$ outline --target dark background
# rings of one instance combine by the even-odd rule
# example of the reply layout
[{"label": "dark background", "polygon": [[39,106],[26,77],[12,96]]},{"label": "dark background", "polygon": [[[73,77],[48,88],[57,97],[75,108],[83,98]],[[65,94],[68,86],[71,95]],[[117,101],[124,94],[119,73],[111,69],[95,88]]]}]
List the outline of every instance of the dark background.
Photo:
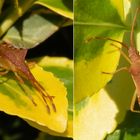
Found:
[{"label": "dark background", "polygon": [[62,56],[69,57],[67,58],[73,59],[73,26],[69,26],[69,27],[62,28],[57,32],[54,34],[48,39],[44,42],[42,43],[38,46],[34,48],[29,50],[27,56],[27,58],[30,58],[44,56],[46,55],[51,56]]}]

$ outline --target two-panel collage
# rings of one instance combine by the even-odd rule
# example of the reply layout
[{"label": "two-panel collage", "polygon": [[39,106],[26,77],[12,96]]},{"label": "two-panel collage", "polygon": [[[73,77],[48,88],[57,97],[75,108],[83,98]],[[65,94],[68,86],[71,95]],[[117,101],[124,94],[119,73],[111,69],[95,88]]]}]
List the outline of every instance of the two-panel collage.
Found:
[{"label": "two-panel collage", "polygon": [[0,140],[140,140],[140,48],[140,0],[0,0]]}]

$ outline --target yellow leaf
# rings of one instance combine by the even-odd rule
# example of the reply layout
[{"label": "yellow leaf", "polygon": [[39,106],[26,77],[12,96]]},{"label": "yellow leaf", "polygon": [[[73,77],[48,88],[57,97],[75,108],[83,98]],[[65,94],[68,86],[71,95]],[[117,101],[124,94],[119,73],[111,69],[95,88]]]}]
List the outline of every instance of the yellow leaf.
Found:
[{"label": "yellow leaf", "polygon": [[65,57],[52,57],[46,56],[44,57],[43,57],[35,59],[35,60],[39,66],[43,67],[47,67],[51,66],[60,67],[69,68],[73,70],[74,64],[73,65],[73,60],[71,60]]},{"label": "yellow leaf", "polygon": [[[114,131],[114,130],[117,126],[119,124],[124,120],[126,113],[129,109],[131,100],[134,90],[134,85],[129,73],[125,72],[120,73],[115,75],[111,81],[105,88],[106,89],[102,89],[97,93],[96,93],[92,96],[87,98],[79,103],[75,106],[76,110],[74,118],[74,138],[77,140],[86,140],[84,139],[93,140],[103,140],[107,134],[109,134]],[[125,62],[123,58],[123,62],[122,60],[119,66],[126,65],[126,60]]]},{"label": "yellow leaf", "polygon": [[[65,68],[66,70],[69,69],[73,70],[73,61],[68,59],[69,58],[61,57],[50,57],[46,56],[44,57],[43,57],[35,59],[35,60],[39,66],[43,67],[43,68],[47,67],[47,68],[51,67],[55,67],[56,69],[62,67],[60,68]],[[73,113],[72,113],[73,111],[70,106],[69,106],[68,111],[68,118],[67,129],[64,131],[66,132],[60,133],[52,131],[51,130],[46,128],[47,127],[40,126],[32,122],[26,120],[29,124],[39,129],[44,132],[46,132],[52,135],[58,136],[69,137],[73,137]],[[71,102],[71,98],[68,98],[69,102],[69,104],[70,105],[72,101]],[[68,92],[68,94],[71,94],[71,92]],[[67,82],[69,81],[64,80]]]},{"label": "yellow leaf", "polygon": [[[111,41],[106,41],[104,45],[104,49],[103,49],[101,54],[100,55],[92,54],[97,56],[89,60],[83,59],[77,62],[75,62],[75,102],[77,103],[88,96],[90,96],[99,91],[99,89],[103,88],[108,81],[112,78],[112,75],[103,74],[102,72],[113,72],[116,70],[117,66],[120,56],[120,52],[114,47],[113,47],[110,45]],[[123,35],[123,33],[122,33],[114,39],[118,40],[122,39]],[[100,46],[96,46],[99,47],[100,49]]]},{"label": "yellow leaf", "polygon": [[73,137],[73,120],[71,119],[69,119],[67,124],[67,128],[63,133],[59,133],[51,130],[46,127],[43,126],[38,124],[31,121],[26,120],[27,122],[28,123],[32,126],[44,132],[46,132],[52,135],[66,137]]},{"label": "yellow leaf", "polygon": [[112,4],[117,10],[123,22],[124,18],[124,9],[122,8],[123,6],[123,1],[110,0]]},{"label": "yellow leaf", "polygon": [[[84,102],[80,104],[81,109],[75,113],[74,126],[74,136],[75,140],[102,140],[106,135],[108,133],[112,132],[112,128],[115,128],[116,125],[115,116],[118,112],[117,106],[115,104],[110,98],[106,91],[104,90],[102,90],[98,93],[94,94],[91,98],[87,98]],[[77,108],[79,108],[78,105]]]},{"label": "yellow leaf", "polygon": [[[68,102],[66,96],[67,93],[63,83],[51,73],[45,71],[40,67],[36,65],[35,66],[35,67],[31,70],[36,79],[37,79],[51,96],[55,96],[54,101],[57,110],[56,114],[53,110],[50,104],[51,112],[50,114],[49,114],[43,101],[38,92],[36,91],[32,88],[26,85],[22,85],[26,91],[26,93],[22,90],[16,81],[11,78],[10,77],[7,81],[0,84],[0,100],[1,98],[0,106],[0,110],[5,112],[8,114],[12,115],[16,115],[26,120],[31,121],[41,126],[46,127],[51,130],[61,133],[65,131],[67,127],[67,114]],[[31,95],[36,103],[38,105],[36,106],[34,105],[29,98],[28,99],[27,93]]]}]

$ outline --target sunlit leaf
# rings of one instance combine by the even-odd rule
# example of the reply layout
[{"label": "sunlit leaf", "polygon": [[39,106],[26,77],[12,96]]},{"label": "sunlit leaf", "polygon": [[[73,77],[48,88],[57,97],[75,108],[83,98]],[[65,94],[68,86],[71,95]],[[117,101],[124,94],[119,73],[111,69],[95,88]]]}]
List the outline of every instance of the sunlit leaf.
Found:
[{"label": "sunlit leaf", "polygon": [[[113,79],[105,88],[100,91],[96,93],[91,97],[86,99],[79,103],[75,105],[76,110],[74,124],[75,129],[74,130],[75,136],[77,140],[84,140],[84,138],[88,137],[89,139],[87,140],[103,140],[107,134],[109,134],[114,131],[114,130],[118,124],[119,124],[124,120],[126,113],[130,106],[131,99],[134,91],[134,87],[132,83],[132,79],[128,73],[120,73],[119,75],[115,75]],[[122,62],[121,65],[123,65]],[[127,101],[126,99],[127,96]]]},{"label": "sunlit leaf", "polygon": [[[82,101],[78,104],[81,104],[80,107],[76,107],[78,114],[75,118],[75,127],[76,127],[74,132],[76,133],[75,136],[77,140],[81,140],[87,138],[89,139],[87,140],[103,140],[107,134],[111,133],[116,127],[119,123],[123,121],[125,115],[130,106],[130,102],[134,91],[134,86],[130,77],[130,75],[124,75],[124,73],[120,74],[119,72],[119,75],[114,79],[110,82],[106,88],[107,93],[101,93],[103,94],[107,94],[101,97],[100,93],[96,93],[90,100],[86,102],[91,102],[92,98],[96,96],[94,103],[82,103],[85,101]],[[134,140],[139,138],[139,135],[135,136],[134,135],[129,133],[130,132],[126,132],[124,137],[123,138],[128,140],[129,139],[134,139]],[[118,139],[115,139],[116,133],[108,138],[110,140],[112,137],[112,140],[118,140],[123,132],[121,134],[121,131],[118,135]],[[106,95],[108,96],[112,99],[107,100],[106,101]],[[134,129],[134,134],[136,130],[136,132],[140,130]],[[126,65],[126,63],[121,64],[121,66]],[[91,104],[90,107],[86,104]],[[109,103],[113,103],[114,104],[109,104]],[[97,101],[100,100],[100,102]],[[101,103],[100,105],[98,104]],[[115,105],[115,110],[114,108]],[[83,111],[80,110],[85,110]],[[93,117],[92,115],[93,112]],[[89,117],[86,116],[91,116]]]},{"label": "sunlit leaf", "polygon": [[42,5],[54,11],[59,14],[69,18],[72,19],[73,19],[73,0],[52,0],[54,1],[50,0],[37,0],[35,3]]},{"label": "sunlit leaf", "polygon": [[[111,72],[115,71],[116,68],[118,63],[120,54],[115,47],[113,47],[109,44],[113,43],[111,41],[101,40],[94,40],[88,41],[92,37],[98,36],[101,37],[109,37],[121,41],[123,36],[125,25],[124,27],[122,19],[123,15],[123,10],[119,10],[115,7],[113,6],[118,4],[114,1],[104,0],[100,1],[96,0],[92,1],[93,0],[89,0],[88,3],[89,6],[85,6],[85,1],[77,0],[75,2],[75,42],[75,78],[75,102],[77,102],[95,93],[105,86],[107,82],[111,79],[111,75],[104,74],[101,72]],[[120,4],[119,9],[123,9],[122,0],[119,1]],[[97,10],[101,8],[103,10]],[[115,45],[119,46],[118,44]]]},{"label": "sunlit leaf", "polygon": [[[31,89],[31,85],[23,85],[21,86],[25,89],[24,90],[19,86],[18,82],[15,81],[11,75],[11,74],[7,77],[2,77],[1,80],[2,84],[0,86],[0,95],[1,101],[0,106],[0,110],[3,111],[8,114],[12,115],[16,115],[24,119],[28,120],[37,124],[48,128],[51,130],[62,133],[66,130],[67,124],[67,110],[68,104],[66,96],[66,89],[63,84],[58,78],[54,77],[52,73],[44,71],[42,68],[36,65],[35,67],[31,69],[32,72],[35,77],[45,88],[50,95],[55,96],[54,100],[57,110],[56,114],[51,107],[51,104],[50,106],[51,110],[51,114],[48,113],[47,109],[38,93],[32,87]],[[30,94],[33,98],[37,105],[37,106],[34,105],[28,97],[27,94]]]},{"label": "sunlit leaf", "polygon": [[[103,37],[109,37],[119,41],[122,41],[128,45],[130,41],[128,36],[124,35],[125,30],[130,30],[135,11],[139,4],[139,1],[133,2],[130,9],[130,4],[123,6],[123,1],[106,0],[104,1],[88,1],[89,5],[87,7],[84,1],[75,0],[75,20],[76,18],[75,27],[75,101],[75,105],[74,136],[76,140],[82,140],[86,139],[91,140],[101,140],[105,139],[106,135],[114,131],[117,126],[124,121],[130,106],[131,99],[134,92],[134,85],[130,74],[122,72],[119,73],[114,76],[113,74],[103,74],[103,72],[111,73],[115,72],[118,65],[119,59],[119,53],[116,47],[114,47],[110,44],[112,43],[119,47],[119,44],[111,41],[103,40],[96,40],[94,39],[90,41],[90,37],[94,36]],[[123,61],[120,61],[120,64],[118,68],[128,66],[128,64],[123,57]],[[136,37],[136,43],[139,49],[139,34]],[[139,32],[139,22],[137,22],[135,30]],[[128,139],[134,137],[130,133],[126,134]],[[126,137],[119,137],[119,139],[125,139]],[[101,90],[106,84],[108,85],[105,88]],[[136,132],[140,130],[135,129]],[[138,133],[137,133],[139,138],[139,131]]]},{"label": "sunlit leaf", "polygon": [[52,135],[67,137],[72,137],[73,135],[73,61],[63,57],[41,57],[34,60],[46,71],[50,71],[51,72],[56,76],[62,81],[63,81],[65,86],[67,89],[68,94],[67,94],[69,106],[68,107],[68,125],[66,131],[63,133],[57,133],[53,131],[50,131],[49,129],[37,126],[38,125],[32,125],[38,128],[39,127],[39,129]]},{"label": "sunlit leaf", "polygon": [[53,131],[42,125],[40,125],[37,123],[31,121],[25,120],[26,121],[32,126],[44,132],[48,132],[46,133],[56,136],[71,137],[73,137],[73,120],[69,118],[67,125],[67,127],[64,133],[60,133],[60,132]]},{"label": "sunlit leaf", "polygon": [[67,89],[68,94],[67,94],[69,102],[69,110],[70,112],[73,111],[73,61],[63,57],[46,57],[48,56],[40,58],[35,59],[35,60],[38,64],[39,65],[42,67],[43,67],[44,70],[52,72],[55,76],[57,76],[60,80],[64,82],[64,84]]},{"label": "sunlit leaf", "polygon": [[84,139],[93,140],[100,140],[104,138],[106,134],[110,132],[112,130],[112,126],[114,128],[116,124],[115,117],[115,115],[118,111],[117,107],[106,92],[107,91],[103,90],[98,93],[94,95],[90,98],[85,99],[84,101],[77,105],[76,106],[76,113],[74,123],[75,123],[74,128],[74,138],[77,140],[86,140]]}]

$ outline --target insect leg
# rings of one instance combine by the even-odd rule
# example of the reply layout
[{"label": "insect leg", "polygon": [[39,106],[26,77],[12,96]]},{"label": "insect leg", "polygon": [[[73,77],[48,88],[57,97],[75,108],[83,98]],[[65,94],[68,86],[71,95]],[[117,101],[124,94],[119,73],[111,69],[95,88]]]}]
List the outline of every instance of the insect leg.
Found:
[{"label": "insect leg", "polygon": [[54,96],[50,96],[45,90],[42,86],[43,85],[40,85],[35,79],[32,81],[32,85],[42,94],[42,97],[47,106],[48,110],[48,112],[50,112],[49,109],[50,110],[46,100],[47,97],[49,99],[55,113],[56,111],[56,107],[53,101]]},{"label": "insect leg", "polygon": [[7,70],[3,70],[5,71],[0,71],[0,75],[2,76],[7,74],[9,71]]},{"label": "insect leg", "polygon": [[32,61],[30,62],[28,62],[26,63],[31,70],[34,66],[35,66],[36,62]]},{"label": "insect leg", "polygon": [[127,71],[130,70],[126,67],[123,67],[119,69],[114,72],[101,72],[104,74],[109,74],[113,75],[121,71],[125,71],[123,70]]},{"label": "insect leg", "polygon": [[23,78],[19,76],[17,72],[14,72],[15,75],[20,84],[21,87],[24,91],[26,93],[28,94],[27,95],[34,105],[37,106],[37,105],[34,100],[32,96],[29,94],[28,93],[29,92],[26,92],[26,91],[23,85],[24,84],[24,80],[22,79]]},{"label": "insect leg", "polygon": [[106,37],[100,37],[94,36],[96,37],[91,37],[85,40],[86,43],[90,42],[90,41],[95,39],[98,40],[108,40],[119,43],[120,44],[128,50],[129,48],[127,45],[122,42],[118,41],[117,40]]},{"label": "insect leg", "polygon": [[130,110],[133,112],[140,113],[140,111],[139,110],[135,110],[135,107],[134,109],[137,97],[136,90],[132,98],[132,100],[130,106]]},{"label": "insect leg", "polygon": [[120,48],[116,45],[112,43],[111,44],[111,45],[117,48],[120,52],[123,57],[131,64],[132,64],[131,60],[129,58],[121,49],[122,48]]},{"label": "insect leg", "polygon": [[14,72],[15,75],[17,79],[20,83],[21,84],[25,83],[24,82],[24,80],[19,76],[17,72]]}]

